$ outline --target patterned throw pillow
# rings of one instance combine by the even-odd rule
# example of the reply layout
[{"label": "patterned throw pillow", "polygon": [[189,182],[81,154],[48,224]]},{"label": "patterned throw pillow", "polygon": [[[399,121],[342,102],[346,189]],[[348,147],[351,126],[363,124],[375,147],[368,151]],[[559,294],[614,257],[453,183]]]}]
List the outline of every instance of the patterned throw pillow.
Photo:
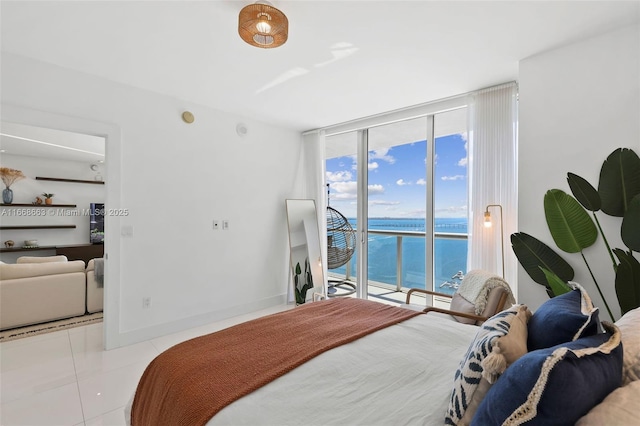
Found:
[{"label": "patterned throw pillow", "polygon": [[592,302],[586,291],[578,283],[569,283],[575,289],[570,292],[557,296],[548,300],[535,311],[528,325],[528,350],[533,351],[539,349],[547,348],[575,340],[581,337],[593,335],[599,332],[598,308],[594,307]]},{"label": "patterned throw pillow", "polygon": [[469,425],[474,413],[495,379],[509,365],[526,353],[527,329],[527,321],[532,316],[526,305],[513,305],[512,307],[493,316],[483,323],[462,360],[454,378],[454,385],[445,419],[446,425]]},{"label": "patterned throw pillow", "polygon": [[606,332],[582,338],[556,346],[530,352],[511,365],[489,391],[479,407],[473,419],[472,426],[515,424],[550,426],[573,425],[621,384],[623,350],[620,340],[620,331],[615,325],[603,322]]}]

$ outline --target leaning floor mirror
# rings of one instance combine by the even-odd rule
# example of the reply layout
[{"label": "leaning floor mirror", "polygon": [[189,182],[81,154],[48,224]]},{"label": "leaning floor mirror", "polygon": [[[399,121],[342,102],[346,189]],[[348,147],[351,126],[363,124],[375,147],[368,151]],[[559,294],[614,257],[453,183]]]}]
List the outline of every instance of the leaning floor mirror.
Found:
[{"label": "leaning floor mirror", "polygon": [[289,302],[294,302],[299,305],[307,302],[320,300],[325,298],[325,290],[318,222],[315,201],[311,199],[286,199],[286,205],[290,250],[290,275],[292,284],[289,289]]}]

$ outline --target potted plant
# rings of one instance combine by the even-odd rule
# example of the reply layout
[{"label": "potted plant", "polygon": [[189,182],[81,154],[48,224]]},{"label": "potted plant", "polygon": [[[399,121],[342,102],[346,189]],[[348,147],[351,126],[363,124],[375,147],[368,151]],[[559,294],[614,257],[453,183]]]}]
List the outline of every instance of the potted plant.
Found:
[{"label": "potted plant", "polygon": [[[573,196],[559,189],[549,189],[544,198],[544,211],[549,230],[557,247],[568,253],[580,253],[610,316],[614,317],[583,251],[595,243],[600,233],[613,268],[615,289],[622,314],[640,306],[640,263],[633,252],[640,252],[640,158],[632,149],[618,148],[610,154],[602,165],[597,190],[587,181],[574,173],[568,173],[567,180]],[[567,282],[573,279],[574,270],[563,258],[547,245],[530,235],[520,232],[511,235],[512,247],[521,265],[535,282],[545,286],[550,297],[570,291]],[[597,217],[598,210],[608,215],[620,218],[620,234],[626,249],[616,248],[612,250]]]},{"label": "potted plant", "polygon": [[300,305],[306,303],[306,297],[308,290],[313,288],[313,281],[308,258],[305,258],[304,285],[299,277],[302,273],[299,261],[296,265],[294,277],[294,285],[296,304]]},{"label": "potted plant", "polygon": [[19,170],[14,169],[5,167],[0,167],[0,177],[5,185],[5,188],[2,193],[3,197],[3,204],[11,204],[13,200],[13,192],[10,188],[12,184],[21,179],[25,178],[24,174]]},{"label": "potted plant", "polygon": [[45,198],[45,204],[47,204],[49,205],[53,203],[52,197],[56,194],[48,193],[42,193],[42,194]]}]

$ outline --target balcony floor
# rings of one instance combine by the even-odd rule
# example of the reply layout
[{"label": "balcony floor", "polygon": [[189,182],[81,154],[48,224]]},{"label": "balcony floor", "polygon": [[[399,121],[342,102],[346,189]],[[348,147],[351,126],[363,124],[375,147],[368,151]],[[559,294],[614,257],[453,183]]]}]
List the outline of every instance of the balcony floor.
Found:
[{"label": "balcony floor", "polygon": [[[391,289],[370,283],[368,287],[368,299],[391,305],[398,306],[406,303],[406,292]],[[411,304],[424,306],[434,306],[446,309],[449,309],[450,305],[448,301],[444,299],[436,297],[433,302],[433,305],[431,303],[423,294],[413,293],[411,300]],[[338,296],[333,297],[356,297],[356,293],[348,294],[344,296],[339,296],[347,292],[351,289],[349,286],[338,284]],[[346,281],[348,282],[355,285],[355,282],[351,281]]]}]

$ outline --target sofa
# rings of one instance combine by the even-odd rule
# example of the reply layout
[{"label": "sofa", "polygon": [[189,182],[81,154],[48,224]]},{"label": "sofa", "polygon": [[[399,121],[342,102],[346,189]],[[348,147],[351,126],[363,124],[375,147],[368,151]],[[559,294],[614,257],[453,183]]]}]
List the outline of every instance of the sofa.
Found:
[{"label": "sofa", "polygon": [[86,308],[86,276],[84,260],[69,261],[63,256],[53,256],[48,258],[44,257],[30,257],[19,258],[16,264],[0,264],[0,330],[57,320],[85,314]]},{"label": "sofa", "polygon": [[101,259],[93,259],[88,262],[86,270],[86,309],[88,313],[93,313],[103,311],[103,284],[98,283],[100,280],[96,278],[96,263]]}]

